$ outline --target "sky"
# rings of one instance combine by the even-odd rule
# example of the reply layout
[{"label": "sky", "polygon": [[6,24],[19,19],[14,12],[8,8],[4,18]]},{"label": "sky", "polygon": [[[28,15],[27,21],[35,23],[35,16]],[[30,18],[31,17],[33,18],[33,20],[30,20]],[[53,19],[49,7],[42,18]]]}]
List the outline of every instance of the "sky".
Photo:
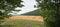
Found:
[{"label": "sky", "polygon": [[[11,14],[15,15],[19,15],[32,11],[37,10],[37,8],[34,8],[34,5],[36,5],[36,1],[34,0],[22,0],[23,2],[21,3],[25,6],[21,8],[17,7],[19,8],[15,8],[22,11],[11,13]],[[16,13],[18,14],[13,14]]]}]

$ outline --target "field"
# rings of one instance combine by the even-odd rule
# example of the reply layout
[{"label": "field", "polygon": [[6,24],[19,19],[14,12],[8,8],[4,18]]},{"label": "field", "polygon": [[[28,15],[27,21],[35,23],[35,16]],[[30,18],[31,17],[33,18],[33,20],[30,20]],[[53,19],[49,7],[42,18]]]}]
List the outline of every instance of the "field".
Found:
[{"label": "field", "polygon": [[[43,27],[43,20],[41,16],[41,20],[39,20],[40,18],[39,16],[36,17],[36,16],[35,17],[34,16],[13,16],[13,17],[10,17],[10,19],[7,20],[4,24],[4,27]],[[39,19],[38,19],[39,18]],[[38,19],[38,20],[37,19]]]},{"label": "field", "polygon": [[12,19],[21,19],[28,20],[39,21],[43,22],[43,17],[39,16],[13,16],[9,18]]}]

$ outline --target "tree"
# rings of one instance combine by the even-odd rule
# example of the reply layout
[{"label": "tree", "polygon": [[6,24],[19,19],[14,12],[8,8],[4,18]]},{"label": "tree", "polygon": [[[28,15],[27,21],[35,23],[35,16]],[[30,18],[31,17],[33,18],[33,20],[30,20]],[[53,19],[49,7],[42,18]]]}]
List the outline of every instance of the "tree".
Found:
[{"label": "tree", "polygon": [[42,2],[37,4],[39,6],[37,6],[39,10],[40,8],[40,15],[44,17],[44,22],[46,26],[47,27],[60,27],[59,24],[60,26],[60,0],[42,0],[44,1],[40,1]]},{"label": "tree", "polygon": [[[24,6],[20,3],[24,1],[20,0],[0,0],[0,25],[1,23],[2,22],[4,22],[5,17],[6,18],[9,18],[11,15],[8,14],[11,13],[13,11],[17,11],[19,10],[15,10],[15,8]],[[3,21],[2,21],[2,20],[3,20]]]}]

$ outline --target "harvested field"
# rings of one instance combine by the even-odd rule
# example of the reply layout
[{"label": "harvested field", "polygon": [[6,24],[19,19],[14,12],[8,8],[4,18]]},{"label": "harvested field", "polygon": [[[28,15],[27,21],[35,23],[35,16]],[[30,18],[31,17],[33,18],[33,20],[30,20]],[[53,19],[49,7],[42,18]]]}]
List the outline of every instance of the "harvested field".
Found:
[{"label": "harvested field", "polygon": [[39,16],[13,16],[11,17],[5,21],[2,25],[4,25],[4,27],[43,27],[44,26],[43,23],[43,17]]},{"label": "harvested field", "polygon": [[13,16],[9,18],[12,19],[21,19],[28,20],[39,21],[43,22],[43,17],[39,16]]}]

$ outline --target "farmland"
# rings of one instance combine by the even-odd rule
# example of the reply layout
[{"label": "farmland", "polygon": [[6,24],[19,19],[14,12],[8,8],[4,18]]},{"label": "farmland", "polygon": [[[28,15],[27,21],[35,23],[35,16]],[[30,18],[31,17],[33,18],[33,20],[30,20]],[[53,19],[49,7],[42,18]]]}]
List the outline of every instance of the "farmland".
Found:
[{"label": "farmland", "polygon": [[[10,26],[13,27],[42,27],[43,25],[43,18],[40,16],[13,16],[6,20],[5,24],[4,22],[4,27],[10,27]],[[7,25],[8,25],[9,26],[7,26]]]}]

